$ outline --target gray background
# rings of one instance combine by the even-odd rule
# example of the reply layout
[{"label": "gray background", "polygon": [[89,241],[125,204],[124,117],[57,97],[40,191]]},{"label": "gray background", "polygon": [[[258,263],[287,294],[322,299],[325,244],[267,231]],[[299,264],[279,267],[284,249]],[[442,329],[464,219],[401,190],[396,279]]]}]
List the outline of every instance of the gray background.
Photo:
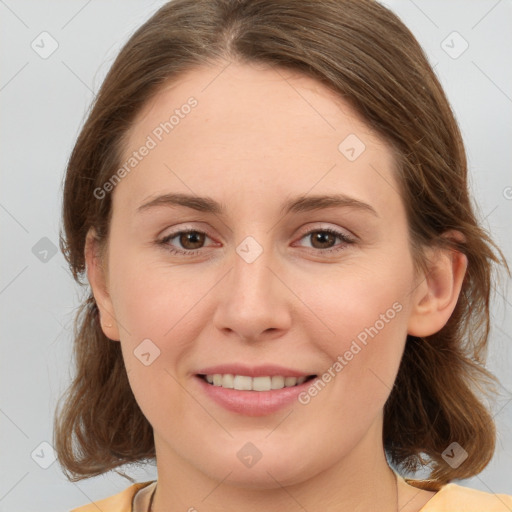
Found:
[{"label": "gray background", "polygon": [[[57,400],[69,381],[71,329],[75,309],[83,293],[72,279],[61,254],[56,251],[60,221],[61,185],[66,162],[92,99],[114,58],[130,34],[162,4],[163,0],[83,1],[0,0],[1,73],[0,78],[1,127],[1,161],[0,218],[2,223],[0,297],[2,355],[0,397],[0,511],[53,512],[62,511],[113,494],[131,484],[114,473],[74,484],[67,481],[53,459],[51,447],[42,443],[52,441],[52,415]],[[407,24],[425,48],[453,106],[467,145],[472,185],[481,218],[512,263],[511,223],[512,215],[512,70],[509,59],[512,48],[512,2],[508,0],[392,0],[385,1]],[[485,491],[512,494],[512,329],[512,298],[506,282],[498,290],[493,305],[494,324],[488,365],[502,381],[502,396],[493,406],[499,433],[497,452],[490,465],[478,476],[460,483]],[[143,481],[155,478],[154,467],[128,469],[136,480]],[[53,39],[59,47],[44,59],[39,53],[50,50]]]}]

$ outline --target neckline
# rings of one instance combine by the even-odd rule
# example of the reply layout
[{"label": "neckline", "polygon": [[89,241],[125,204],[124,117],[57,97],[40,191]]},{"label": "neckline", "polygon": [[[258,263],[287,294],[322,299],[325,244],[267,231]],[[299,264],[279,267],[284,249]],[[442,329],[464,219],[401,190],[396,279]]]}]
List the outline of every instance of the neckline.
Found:
[{"label": "neckline", "polygon": [[435,493],[422,507],[418,512],[429,512],[431,506],[436,504],[440,498],[438,497],[441,495],[445,496],[446,490],[453,484],[442,484],[435,480],[428,479],[420,480],[414,480],[416,479],[402,477],[402,476],[395,472],[397,478],[410,487],[417,489],[425,490],[430,491]]},{"label": "neckline", "polygon": [[132,497],[131,506],[130,512],[147,512],[148,506],[150,502],[151,496],[157,484],[157,480],[152,481],[134,484],[136,487],[135,492]]},{"label": "neckline", "polygon": [[[444,492],[451,484],[441,484],[434,480],[417,480],[409,478],[405,478],[395,472],[397,479],[406,485],[407,485],[416,489],[431,491],[436,493],[417,511],[420,512],[428,512],[431,505],[436,503],[440,494],[445,494]],[[158,481],[156,480],[152,481],[135,484],[136,488],[132,501],[132,512],[146,512],[147,506]]]}]

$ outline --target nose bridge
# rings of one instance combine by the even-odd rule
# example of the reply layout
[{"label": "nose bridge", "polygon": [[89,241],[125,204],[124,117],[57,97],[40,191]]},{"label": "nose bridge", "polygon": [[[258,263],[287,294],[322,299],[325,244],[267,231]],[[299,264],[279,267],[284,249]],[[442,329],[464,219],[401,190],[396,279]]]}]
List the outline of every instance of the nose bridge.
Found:
[{"label": "nose bridge", "polygon": [[215,316],[215,323],[219,329],[235,331],[245,339],[255,339],[267,330],[282,330],[289,326],[289,311],[286,307],[287,299],[281,284],[274,274],[272,267],[277,267],[274,258],[275,252],[270,245],[271,236],[264,233],[253,236],[247,236],[236,246],[232,261],[232,266],[224,286]]},{"label": "nose bridge", "polygon": [[257,240],[255,236],[246,236],[238,245],[235,250],[236,254],[233,260],[233,270],[231,278],[231,290],[232,294],[237,296],[238,304],[241,305],[245,303],[248,307],[253,302],[259,302],[266,298],[267,304],[271,297],[274,277],[269,268],[271,266],[274,252],[270,244],[270,236],[256,235],[260,241]]}]

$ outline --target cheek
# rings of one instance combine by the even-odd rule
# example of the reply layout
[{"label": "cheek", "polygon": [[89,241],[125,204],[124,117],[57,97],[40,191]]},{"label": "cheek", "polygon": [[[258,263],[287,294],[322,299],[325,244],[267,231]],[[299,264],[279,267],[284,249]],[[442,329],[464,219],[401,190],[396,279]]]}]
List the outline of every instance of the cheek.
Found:
[{"label": "cheek", "polygon": [[389,259],[387,264],[383,263],[363,268],[355,265],[348,268],[341,268],[325,279],[325,285],[315,287],[304,287],[301,296],[311,305],[311,309],[317,314],[318,320],[328,328],[331,340],[339,340],[339,344],[329,342],[329,335],[324,336],[325,341],[336,350],[348,349],[351,341],[356,339],[362,344],[378,335],[391,340],[395,334],[403,332],[407,323],[407,309],[410,298],[412,278],[412,264]]},{"label": "cheek", "polygon": [[123,242],[120,235],[112,237],[109,266],[110,270],[109,277],[111,299],[118,324],[124,361],[133,391],[143,411],[158,404],[158,397],[162,396],[160,390],[175,394],[175,399],[179,400],[179,393],[175,392],[176,383],[172,379],[177,365],[186,352],[188,345],[186,336],[182,336],[184,325],[189,327],[194,315],[187,312],[203,291],[197,286],[190,286],[179,276],[184,274],[180,269],[168,266],[164,267],[161,262],[151,261],[144,256],[143,252]]},{"label": "cheek", "polygon": [[148,258],[134,249],[129,249],[117,255],[112,251],[111,259],[112,263],[116,262],[111,273],[111,286],[112,300],[116,317],[126,328],[121,334],[121,340],[135,342],[149,337],[159,344],[165,339],[174,336],[174,330],[194,318],[194,308],[211,287],[208,283],[208,279],[197,277],[197,272],[192,271],[190,266],[177,266],[165,262],[163,258]]},{"label": "cheek", "polygon": [[116,316],[126,327],[121,333],[121,345],[130,385],[141,410],[155,428],[163,428],[171,432],[174,438],[179,439],[183,434],[177,426],[179,421],[170,422],[169,418],[186,417],[188,421],[196,421],[202,412],[183,392],[182,383],[183,373],[187,366],[186,362],[195,344],[190,342],[198,337],[200,325],[193,305],[207,292],[198,286],[190,286],[179,278],[179,274],[175,268],[172,280],[168,275],[172,270],[159,269],[150,265],[140,266],[139,270],[134,271],[130,264],[129,258],[125,255],[124,266],[128,272],[123,274],[129,277],[124,279],[121,265],[117,280],[112,282],[114,293],[113,300]]},{"label": "cheek", "polygon": [[121,343],[127,371],[133,370],[133,385],[137,388],[156,391],[160,386],[172,391],[175,383],[171,377],[182,378],[187,365],[183,364],[194,349],[193,341],[199,337],[204,319],[198,318],[202,310],[200,300],[207,292],[208,288],[205,284],[195,283],[191,285],[190,280],[183,281],[176,274],[171,278],[157,271],[146,270],[138,273],[116,287],[115,315],[126,328],[121,330]]},{"label": "cheek", "polygon": [[304,293],[319,318],[329,329],[322,330],[327,334],[315,339],[318,347],[327,357],[327,364],[323,376],[325,384],[344,405],[341,415],[345,416],[348,407],[356,418],[375,413],[376,408],[382,406],[392,387],[397,373],[407,334],[407,328],[410,309],[410,294],[413,272],[412,262],[389,258],[387,263],[359,269],[354,268],[341,272],[315,293],[304,289]]}]

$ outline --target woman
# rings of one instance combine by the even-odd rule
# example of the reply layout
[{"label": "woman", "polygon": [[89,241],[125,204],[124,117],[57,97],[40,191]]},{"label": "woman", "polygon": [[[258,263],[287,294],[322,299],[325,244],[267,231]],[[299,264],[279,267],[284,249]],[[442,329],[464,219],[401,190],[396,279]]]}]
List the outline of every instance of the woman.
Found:
[{"label": "woman", "polygon": [[[374,1],[176,0],[165,5],[131,37],[110,69],[70,158],[64,189],[62,249],[77,280],[86,275],[92,292],[78,314],[75,347],[77,374],[57,415],[55,443],[61,464],[73,480],[97,475],[126,464],[156,459],[158,481],[134,484],[116,496],[75,510],[134,511],[201,510],[369,510],[415,512],[512,509],[512,497],[479,492],[449,482],[479,474],[492,457],[495,441],[494,422],[475,390],[493,380],[482,364],[489,331],[489,298],[492,266],[503,261],[501,253],[475,219],[468,192],[464,146],[449,104],[417,41],[395,15]],[[410,480],[399,475],[425,465],[431,470],[429,480]]]}]

